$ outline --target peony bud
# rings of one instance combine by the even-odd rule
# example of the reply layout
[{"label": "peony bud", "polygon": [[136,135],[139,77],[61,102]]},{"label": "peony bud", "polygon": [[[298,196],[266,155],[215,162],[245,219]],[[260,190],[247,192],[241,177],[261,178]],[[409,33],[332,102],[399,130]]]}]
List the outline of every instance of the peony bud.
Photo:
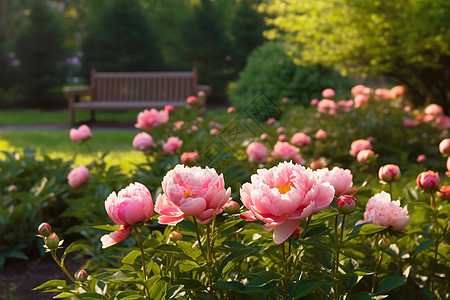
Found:
[{"label": "peony bud", "polygon": [[337,199],[336,204],[337,208],[341,213],[346,214],[353,212],[356,208],[357,207],[357,203],[356,199],[352,196],[348,195],[342,195]]},{"label": "peony bud", "polygon": [[416,181],[417,185],[421,188],[425,190],[433,190],[438,188],[440,182],[440,178],[438,173],[430,170],[429,171],[420,173],[417,178]]},{"label": "peony bud", "polygon": [[240,211],[240,207],[238,203],[236,201],[230,200],[221,208],[228,214],[234,214],[239,212]]},{"label": "peony bud", "polygon": [[439,145],[439,150],[441,153],[442,154],[447,156],[450,155],[450,138],[445,138],[447,139],[442,140]]},{"label": "peony bud", "polygon": [[372,150],[368,149],[364,149],[366,150],[361,150],[357,155],[357,161],[362,164],[370,163],[371,162],[375,160],[376,160],[376,158],[375,154]]},{"label": "peony bud", "polygon": [[87,281],[88,275],[88,273],[83,269],[81,270],[76,273],[75,274],[75,279],[81,282],[83,282]]},{"label": "peony bud", "polygon": [[450,198],[450,186],[448,185],[446,186],[442,186],[437,192],[437,196],[444,200],[449,200]]},{"label": "peony bud", "polygon": [[297,227],[291,235],[290,238],[290,240],[298,240],[300,236],[300,232],[301,234],[302,229],[301,227]]},{"label": "peony bud", "polygon": [[384,251],[389,248],[389,240],[387,238],[383,236],[378,242],[378,246],[379,250]]},{"label": "peony bud", "polygon": [[417,158],[417,162],[422,162],[426,160],[426,156],[424,154],[420,154]]},{"label": "peony bud", "polygon": [[45,245],[46,245],[48,249],[53,250],[58,248],[60,240],[56,233],[52,232],[46,239],[45,237]]},{"label": "peony bud", "polygon": [[38,228],[38,231],[42,236],[47,237],[51,234],[52,230],[51,226],[47,223],[43,222],[45,223],[40,224]]},{"label": "peony bud", "polygon": [[316,161],[311,162],[309,167],[313,170],[315,170],[322,169],[324,166],[322,162],[318,160]]},{"label": "peony bud", "polygon": [[17,186],[15,185],[11,185],[8,187],[8,191],[11,192],[17,191]]},{"label": "peony bud", "polygon": [[174,231],[172,231],[169,236],[170,241],[174,242],[178,241],[182,239],[182,234],[178,232]]},{"label": "peony bud", "polygon": [[380,180],[381,180],[385,182],[389,182],[397,180],[400,178],[401,174],[400,168],[396,165],[392,164],[388,164],[381,167],[380,167],[378,175]]}]

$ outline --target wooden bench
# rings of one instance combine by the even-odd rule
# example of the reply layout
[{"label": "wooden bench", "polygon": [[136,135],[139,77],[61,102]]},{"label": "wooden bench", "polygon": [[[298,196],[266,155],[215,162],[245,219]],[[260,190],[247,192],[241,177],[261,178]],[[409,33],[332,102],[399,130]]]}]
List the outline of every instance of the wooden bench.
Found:
[{"label": "wooden bench", "polygon": [[75,110],[89,110],[91,113],[91,120],[95,120],[95,111],[104,110],[135,110],[155,108],[163,108],[167,105],[171,105],[175,107],[182,107],[186,105],[186,100],[188,96],[196,95],[200,87],[204,90],[206,94],[211,94],[210,86],[200,86],[197,83],[197,72],[195,68],[189,72],[101,72],[91,71],[91,85],[88,87],[77,87],[66,89],[65,94],[68,99],[70,124],[75,125]]}]

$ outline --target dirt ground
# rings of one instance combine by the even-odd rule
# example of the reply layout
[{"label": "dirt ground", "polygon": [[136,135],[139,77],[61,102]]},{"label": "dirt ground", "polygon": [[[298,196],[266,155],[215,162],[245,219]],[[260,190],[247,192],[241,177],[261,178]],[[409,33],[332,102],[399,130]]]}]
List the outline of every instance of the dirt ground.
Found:
[{"label": "dirt ground", "polygon": [[[7,260],[3,269],[0,269],[0,300],[45,300],[50,299],[58,293],[44,293],[40,291],[33,291],[32,289],[42,284],[48,280],[55,279],[59,279],[66,280],[69,284],[69,280],[53,260],[49,254],[40,259],[32,261],[27,261],[12,259]],[[69,260],[66,264],[67,267],[71,273],[75,273],[81,265],[78,261]]]}]

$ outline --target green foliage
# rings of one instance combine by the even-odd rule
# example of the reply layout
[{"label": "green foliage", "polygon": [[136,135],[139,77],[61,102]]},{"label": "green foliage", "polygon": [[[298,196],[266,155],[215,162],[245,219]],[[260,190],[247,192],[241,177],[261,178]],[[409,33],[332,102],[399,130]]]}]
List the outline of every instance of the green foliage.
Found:
[{"label": "green foliage", "polygon": [[33,0],[30,4],[30,15],[28,19],[22,26],[15,37],[13,49],[20,64],[18,71],[17,81],[15,85],[18,90],[21,94],[21,99],[35,107],[44,107],[54,103],[62,98],[62,91],[61,87],[64,82],[66,50],[64,46],[65,37],[64,24],[52,10],[45,1]]},{"label": "green foliage", "polygon": [[352,84],[352,80],[341,76],[329,68],[318,66],[301,67],[294,64],[291,58],[286,55],[285,50],[284,43],[280,42],[268,42],[252,53],[248,59],[246,67],[240,74],[235,88],[230,90],[230,100],[235,107],[243,107],[249,104],[258,96],[263,92],[279,103],[283,97],[288,97],[292,103],[308,105],[311,99],[320,97],[320,92],[324,89],[332,86],[336,88],[338,95],[347,91]]},{"label": "green foliage", "polygon": [[162,57],[159,46],[159,37],[153,25],[149,23],[146,15],[138,0],[127,1],[116,0],[112,1],[108,1],[99,14],[91,17],[91,22],[88,33],[83,42],[82,50],[83,52],[83,74],[87,77],[91,68],[101,71],[142,71],[161,70],[162,66]]},{"label": "green foliage", "polygon": [[267,33],[267,37],[271,39],[281,37],[290,44],[289,53],[295,58],[295,62],[303,65],[320,64],[332,67],[344,74],[366,75],[387,75],[395,78],[407,86],[417,102],[423,104],[427,96],[432,97],[433,101],[445,106],[450,96],[449,84],[450,80],[448,69],[450,54],[449,44],[450,40],[450,3],[445,0],[424,0],[380,1],[350,0],[328,1],[324,0],[300,2],[294,0],[288,1],[272,0],[260,7],[273,18],[268,21],[275,28]]}]

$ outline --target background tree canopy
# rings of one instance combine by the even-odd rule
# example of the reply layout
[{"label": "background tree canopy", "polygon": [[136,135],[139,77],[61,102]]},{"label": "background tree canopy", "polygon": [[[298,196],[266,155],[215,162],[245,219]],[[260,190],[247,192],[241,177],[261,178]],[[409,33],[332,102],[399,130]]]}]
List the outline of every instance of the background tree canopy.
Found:
[{"label": "background tree canopy", "polygon": [[332,67],[344,74],[369,76],[378,75],[386,75],[396,79],[407,86],[410,92],[417,96],[416,102],[431,100],[445,106],[450,96],[450,0],[399,0],[395,1],[385,0],[372,1],[360,0],[324,0],[308,1],[286,0],[269,0],[258,7],[262,10],[271,16],[267,23],[275,27],[265,33],[268,39],[282,38],[289,43],[288,54],[299,64],[319,64]]}]

